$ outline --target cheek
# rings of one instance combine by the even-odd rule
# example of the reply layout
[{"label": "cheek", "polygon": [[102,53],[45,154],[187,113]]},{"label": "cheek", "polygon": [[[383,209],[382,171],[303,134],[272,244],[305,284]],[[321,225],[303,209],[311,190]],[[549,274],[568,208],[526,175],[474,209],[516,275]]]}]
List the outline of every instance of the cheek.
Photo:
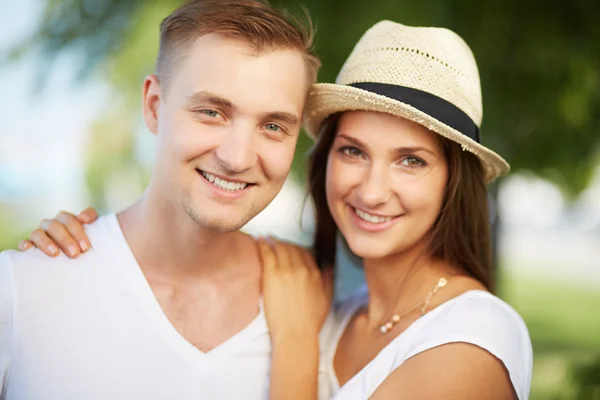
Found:
[{"label": "cheek", "polygon": [[276,142],[263,138],[258,138],[257,154],[265,175],[272,181],[285,181],[290,171],[295,152],[297,139],[289,138],[282,142]]},{"label": "cheek", "polygon": [[333,213],[335,218],[335,210],[334,203],[339,199],[341,190],[340,186],[342,183],[339,179],[339,167],[335,161],[330,154],[327,161],[326,170],[325,188],[326,192],[326,197],[329,209]]},{"label": "cheek", "polygon": [[404,206],[411,212],[425,218],[429,222],[433,222],[429,220],[435,220],[440,213],[443,201],[446,183],[446,174],[429,175],[427,178],[409,185],[406,185],[397,192],[401,193],[401,199]]},{"label": "cheek", "polygon": [[338,160],[334,154],[330,154],[327,165],[325,186],[328,205],[334,217],[338,207],[342,206],[344,200],[360,182],[362,174],[360,168],[352,165],[345,164]]},{"label": "cheek", "polygon": [[220,136],[216,131],[217,127],[212,126],[199,123],[187,110],[180,109],[172,111],[170,110],[161,115],[161,119],[159,122],[159,132],[157,140],[157,147],[161,147],[157,155],[158,157],[162,154],[166,155],[170,158],[175,158],[184,162],[188,162],[218,146],[218,140]]}]

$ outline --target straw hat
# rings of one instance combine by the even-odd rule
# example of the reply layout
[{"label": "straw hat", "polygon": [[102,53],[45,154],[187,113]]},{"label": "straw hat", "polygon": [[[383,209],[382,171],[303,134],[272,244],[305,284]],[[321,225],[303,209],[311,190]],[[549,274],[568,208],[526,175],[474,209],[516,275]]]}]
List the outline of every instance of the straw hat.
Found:
[{"label": "straw hat", "polygon": [[460,144],[463,149],[476,155],[482,162],[487,182],[507,173],[511,167],[504,159],[479,143],[479,133],[482,117],[482,101],[479,75],[475,59],[468,45],[455,33],[445,28],[411,27],[390,21],[381,21],[368,30],[358,42],[343,66],[334,84],[315,84],[311,92],[308,102],[305,125],[310,136],[315,139],[323,122],[330,114],[352,110],[378,111],[395,115],[414,121],[443,136]]}]

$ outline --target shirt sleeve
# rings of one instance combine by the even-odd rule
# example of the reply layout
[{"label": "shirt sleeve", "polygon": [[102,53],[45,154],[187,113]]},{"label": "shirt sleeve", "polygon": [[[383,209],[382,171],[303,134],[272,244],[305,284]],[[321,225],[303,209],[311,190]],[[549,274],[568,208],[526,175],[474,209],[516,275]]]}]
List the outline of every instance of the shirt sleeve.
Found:
[{"label": "shirt sleeve", "polygon": [[519,314],[503,301],[487,293],[485,296],[476,296],[456,302],[447,312],[434,319],[423,334],[416,340],[410,352],[403,358],[404,360],[424,351],[444,344],[461,342],[475,345],[489,352],[501,361],[507,370],[519,400],[526,400],[529,395],[532,373],[532,366],[533,360],[532,347],[527,327]]},{"label": "shirt sleeve", "polygon": [[14,335],[13,316],[13,291],[11,266],[8,257],[5,253],[0,253],[0,398],[6,389],[10,366],[10,355],[12,348],[12,343]]}]

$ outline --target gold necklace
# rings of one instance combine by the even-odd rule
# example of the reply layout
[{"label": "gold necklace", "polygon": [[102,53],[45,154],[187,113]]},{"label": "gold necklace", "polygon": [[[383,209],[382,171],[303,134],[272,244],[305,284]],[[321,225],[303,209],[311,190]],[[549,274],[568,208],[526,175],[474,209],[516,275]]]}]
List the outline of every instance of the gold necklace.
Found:
[{"label": "gold necklace", "polygon": [[433,289],[426,295],[425,300],[417,305],[401,314],[394,314],[390,320],[380,325],[379,331],[384,334],[390,331],[394,325],[401,321],[405,316],[411,313],[417,309],[421,304],[420,311],[422,317],[426,312],[427,308],[431,300],[436,293],[447,284],[447,278],[441,277]]}]

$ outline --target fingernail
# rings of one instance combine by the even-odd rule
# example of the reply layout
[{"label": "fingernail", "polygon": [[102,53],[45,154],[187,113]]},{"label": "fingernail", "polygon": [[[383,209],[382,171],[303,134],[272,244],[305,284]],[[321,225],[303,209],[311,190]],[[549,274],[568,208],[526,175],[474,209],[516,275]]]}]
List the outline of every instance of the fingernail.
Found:
[{"label": "fingernail", "polygon": [[81,250],[84,252],[88,250],[89,248],[86,242],[82,240],[82,241],[79,242]]},{"label": "fingernail", "polygon": [[48,246],[48,251],[53,255],[57,254],[59,250],[58,249],[56,246],[51,244],[51,245]]},{"label": "fingernail", "polygon": [[69,255],[73,256],[76,255],[77,251],[76,246],[72,245],[69,245],[68,248]]}]

